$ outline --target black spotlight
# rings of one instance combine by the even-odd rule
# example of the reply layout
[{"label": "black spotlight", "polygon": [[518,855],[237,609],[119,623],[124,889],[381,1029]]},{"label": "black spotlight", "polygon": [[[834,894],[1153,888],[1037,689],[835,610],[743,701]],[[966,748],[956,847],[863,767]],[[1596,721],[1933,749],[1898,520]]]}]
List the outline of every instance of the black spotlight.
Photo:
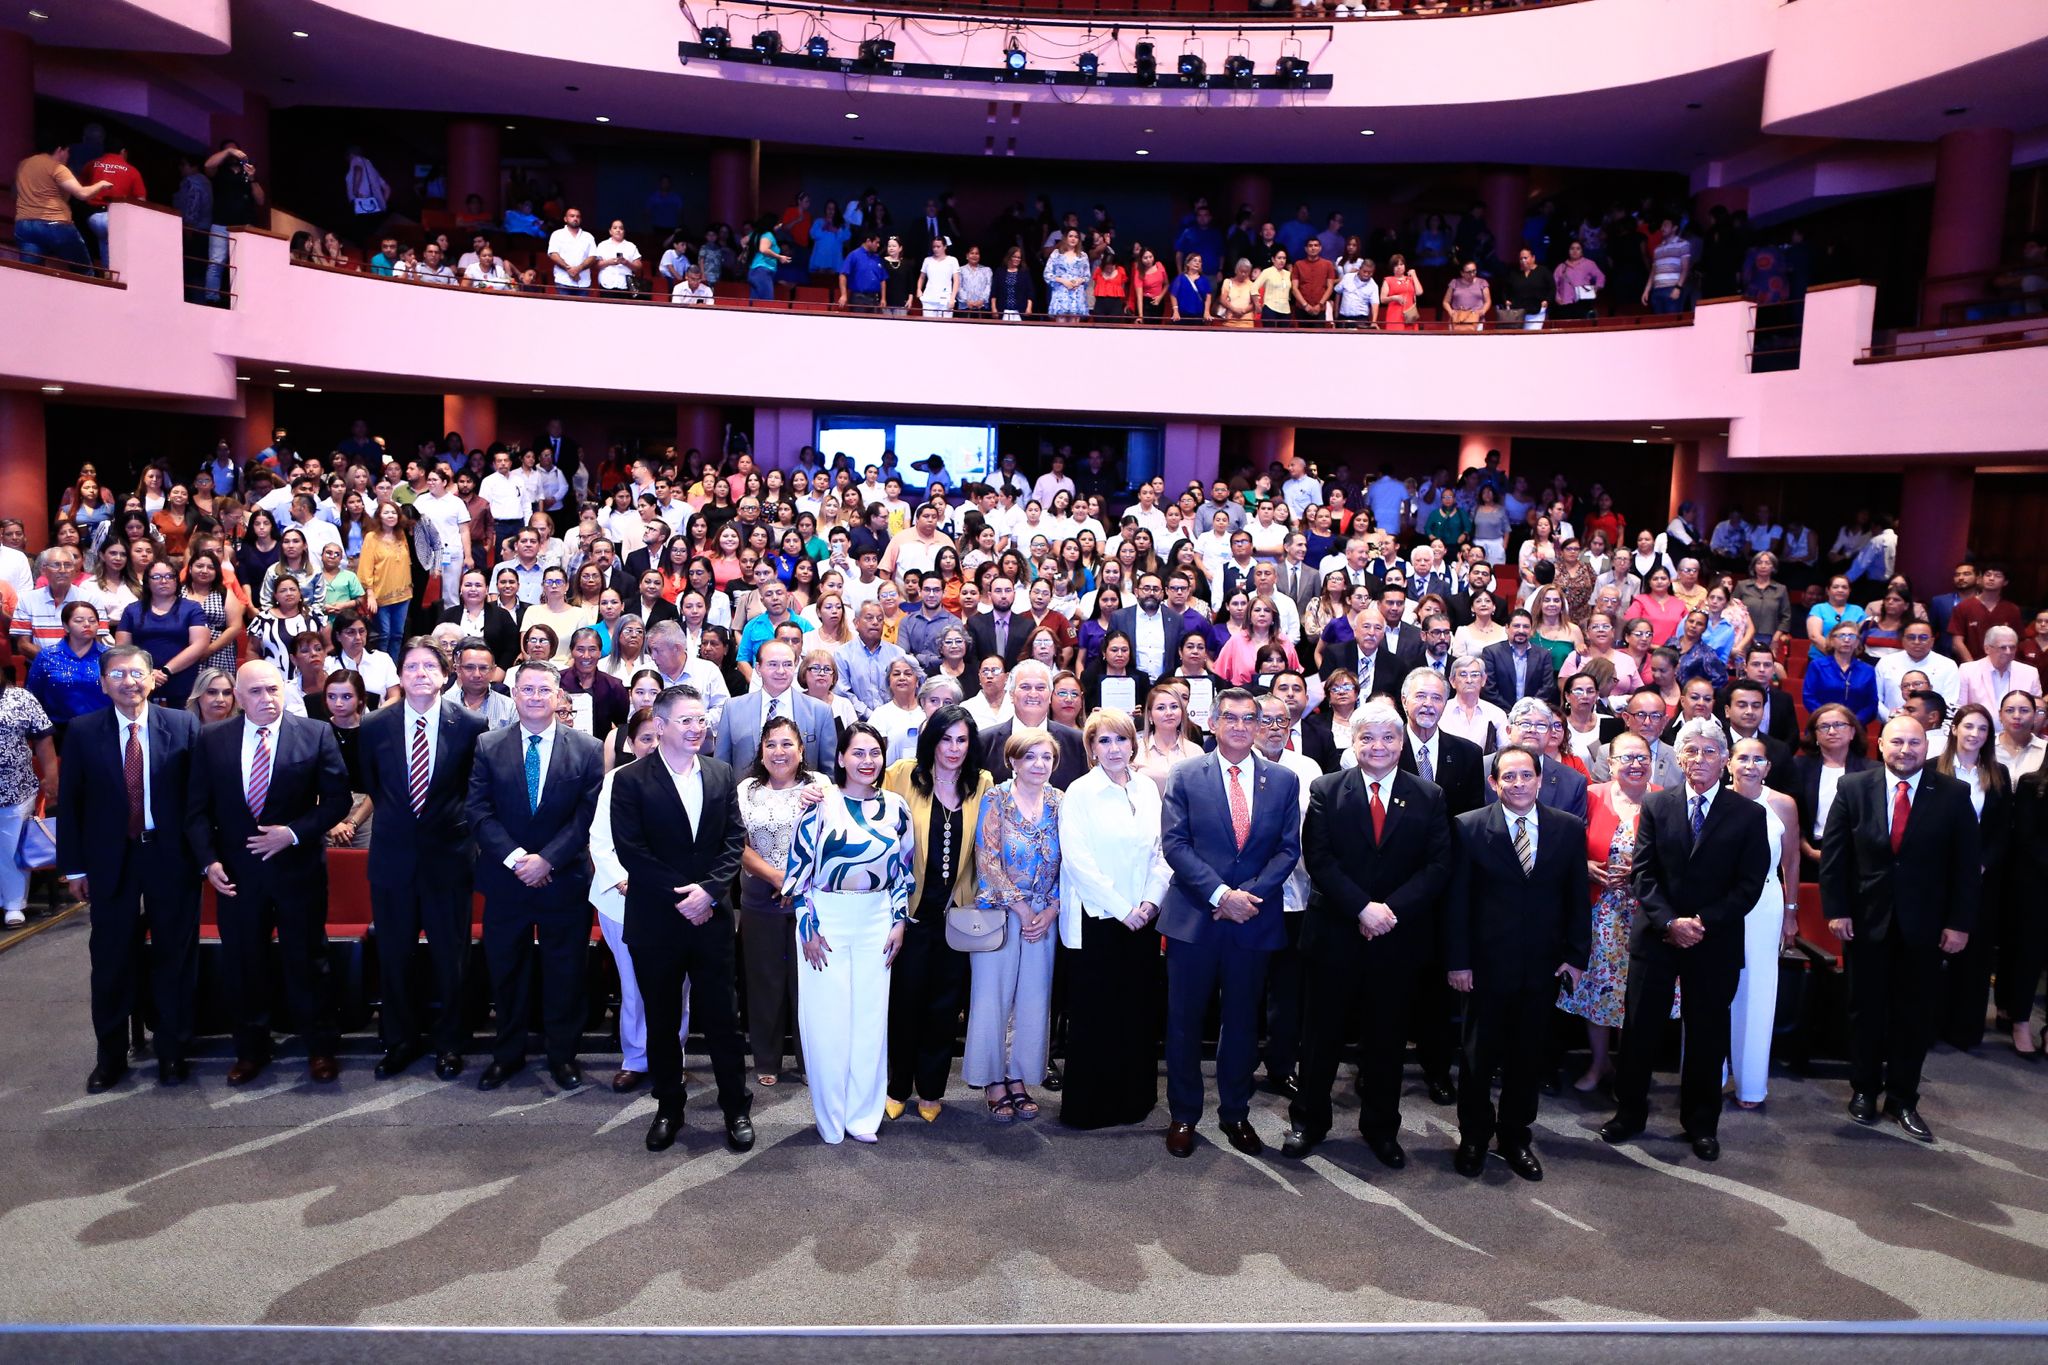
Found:
[{"label": "black spotlight", "polygon": [[1137,85],[1144,87],[1156,86],[1157,76],[1157,64],[1154,44],[1149,41],[1140,41],[1135,46],[1133,69]]},{"label": "black spotlight", "polygon": [[1081,54],[1077,59],[1077,71],[1086,78],[1094,78],[1098,75],[1099,67],[1099,59],[1098,54],[1091,52]]},{"label": "black spotlight", "polygon": [[1291,86],[1301,86],[1306,84],[1309,74],[1309,64],[1305,59],[1295,56],[1282,56],[1276,60],[1275,71],[1284,84]]},{"label": "black spotlight", "polygon": [[764,30],[756,33],[752,40],[752,50],[758,55],[765,58],[771,58],[781,54],[783,47],[783,39],[778,31]]},{"label": "black spotlight", "polygon": [[1225,72],[1228,78],[1239,84],[1249,84],[1255,75],[1255,66],[1253,61],[1248,55],[1234,54],[1226,57]]},{"label": "black spotlight", "polygon": [[1177,71],[1183,81],[1192,84],[1200,84],[1206,77],[1206,62],[1200,55],[1192,52],[1183,52],[1178,58]]},{"label": "black spotlight", "polygon": [[817,35],[808,39],[805,45],[806,56],[816,65],[823,67],[830,61],[830,48],[829,41],[824,35]]},{"label": "black spotlight", "polygon": [[893,41],[885,38],[872,38],[861,41],[858,50],[861,64],[871,69],[892,63],[895,55],[895,45]]},{"label": "black spotlight", "polygon": [[700,41],[710,58],[721,58],[730,50],[730,32],[725,26],[706,26],[699,30]]},{"label": "black spotlight", "polygon": [[1004,54],[1004,65],[1011,74],[1022,74],[1028,67],[1028,56],[1016,43],[1014,39]]}]

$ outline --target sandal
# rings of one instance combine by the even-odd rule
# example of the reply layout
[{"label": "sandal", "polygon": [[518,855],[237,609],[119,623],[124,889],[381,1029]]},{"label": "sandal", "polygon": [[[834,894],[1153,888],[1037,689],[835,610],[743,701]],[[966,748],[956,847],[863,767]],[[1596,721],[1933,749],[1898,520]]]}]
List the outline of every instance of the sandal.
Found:
[{"label": "sandal", "polygon": [[1041,1109],[1031,1097],[1021,1081],[1010,1081],[1005,1084],[1017,1087],[1009,1096],[1013,1110],[1018,1117],[1028,1121],[1036,1118]]},{"label": "sandal", "polygon": [[756,1080],[758,1085],[765,1088],[774,1086],[778,1084],[779,1078],[775,1073],[757,1073]]},{"label": "sandal", "polygon": [[1006,1124],[1012,1122],[1015,1117],[1013,1110],[1013,1097],[1006,1092],[999,1095],[987,1096],[986,1101],[990,1119],[995,1122]]}]

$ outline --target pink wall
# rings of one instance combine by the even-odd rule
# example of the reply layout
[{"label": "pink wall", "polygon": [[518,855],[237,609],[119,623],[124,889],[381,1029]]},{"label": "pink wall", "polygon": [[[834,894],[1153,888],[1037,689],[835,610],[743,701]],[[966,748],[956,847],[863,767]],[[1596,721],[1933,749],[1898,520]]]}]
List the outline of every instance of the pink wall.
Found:
[{"label": "pink wall", "polygon": [[[2048,348],[1857,365],[1869,340],[1876,290],[1864,285],[1823,290],[1810,296],[1801,369],[1778,374],[1748,374],[1749,305],[1710,304],[1690,327],[1568,335],[1406,336],[1002,326],[480,295],[294,267],[278,238],[236,233],[236,308],[216,311],[182,302],[179,220],[162,211],[120,204],[113,211],[113,260],[127,287],[108,289],[16,270],[0,271],[0,315],[59,320],[49,327],[0,329],[0,374],[15,382],[230,405],[238,401],[237,373],[271,384],[288,368],[293,382],[376,389],[393,377],[443,393],[565,391],[597,398],[751,404],[770,414],[756,446],[764,455],[807,439],[812,410],[896,404],[935,410],[1061,411],[1080,419],[1172,414],[1164,456],[1170,474],[1214,452],[1214,423],[1633,436],[1662,440],[1649,425],[1728,433],[1726,464],[1769,459],[1897,459],[1939,454],[2025,464],[2048,452],[2037,399],[2048,386]],[[1249,372],[1350,377],[1355,381],[1269,385],[1252,392],[1220,378]],[[838,362],[759,365],[769,355],[845,358]],[[931,375],[973,375],[972,382],[928,383]],[[1042,377],[1073,376],[1054,392]]]}]

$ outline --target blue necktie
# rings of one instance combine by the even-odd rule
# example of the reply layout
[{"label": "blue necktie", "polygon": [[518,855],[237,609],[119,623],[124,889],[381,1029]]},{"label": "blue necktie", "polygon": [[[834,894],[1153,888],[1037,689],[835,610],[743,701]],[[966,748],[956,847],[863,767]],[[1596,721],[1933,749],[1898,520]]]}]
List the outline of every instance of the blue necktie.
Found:
[{"label": "blue necktie", "polygon": [[1691,830],[1693,842],[1697,844],[1703,827],[1706,811],[1707,797],[1703,794],[1694,796],[1691,820]]},{"label": "blue necktie", "polygon": [[527,752],[525,758],[525,773],[530,812],[536,810],[539,802],[541,786],[541,770],[540,747],[543,737],[536,735],[529,735]]}]

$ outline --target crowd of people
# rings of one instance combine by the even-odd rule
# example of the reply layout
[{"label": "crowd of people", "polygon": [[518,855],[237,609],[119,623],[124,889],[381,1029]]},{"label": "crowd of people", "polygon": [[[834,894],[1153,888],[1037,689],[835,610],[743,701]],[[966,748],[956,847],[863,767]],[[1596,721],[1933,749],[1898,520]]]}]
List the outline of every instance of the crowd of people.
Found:
[{"label": "crowd of people", "polygon": [[[672,1145],[683,1120],[685,1041],[701,1037],[730,1143],[751,1144],[751,1096],[802,1076],[824,1139],[872,1141],[889,1118],[939,1118],[963,1034],[961,1076],[992,1123],[1031,1122],[1057,1086],[1060,1121],[1080,1129],[1148,1121],[1165,1059],[1168,1151],[1185,1157],[1206,1112],[1203,1025],[1220,1000],[1214,1115],[1239,1151],[1263,1149],[1247,1118],[1257,1078],[1290,1099],[1290,1157],[1328,1138],[1335,1072],[1357,1045],[1363,1139],[1392,1168],[1409,1042],[1431,1102],[1458,1105],[1457,1170],[1477,1175],[1489,1144],[1525,1179],[1542,1176],[1529,1136],[1540,1094],[1562,1066],[1557,1020],[1583,1019],[1590,1062],[1577,1087],[1614,1095],[1610,1142],[1640,1134],[1666,1023],[1686,1033],[1678,1117],[1695,1154],[1715,1158],[1722,1103],[1765,1104],[1779,960],[1813,885],[1848,966],[1852,1116],[1926,1138],[1918,1076],[1930,1040],[1980,1044],[1992,1000],[2017,1052],[2033,1060],[2048,923],[2028,888],[2048,814],[2039,670],[2048,614],[2023,615],[1999,566],[1969,563],[1932,599],[1895,573],[1888,521],[1859,512],[1823,552],[1815,530],[1766,508],[1628,523],[1609,491],[1482,467],[1410,478],[1290,464],[1180,489],[1122,480],[1103,451],[1053,450],[1032,478],[1009,456],[957,490],[940,461],[859,468],[803,448],[790,468],[758,468],[751,453],[586,454],[555,422],[531,444],[467,451],[456,432],[399,460],[360,422],[323,457],[297,451],[285,430],[247,461],[222,448],[191,472],[154,465],[118,500],[91,467],[65,492],[50,547],[29,563],[19,523],[0,523],[0,578],[24,681],[0,694],[0,794],[17,830],[42,797],[59,813],[56,865],[92,911],[93,1092],[123,1082],[139,1013],[151,1015],[159,1081],[190,1075],[202,882],[212,889],[238,1086],[271,1066],[275,1024],[301,1033],[317,1082],[340,1072],[325,949],[326,847],[364,848],[380,974],[381,1077],[430,1059],[452,1081],[475,1045],[460,1012],[475,890],[495,1016],[481,1089],[521,1072],[534,1029],[556,1085],[578,1087],[592,914],[619,969],[620,1092],[652,1086],[651,1149]],[[273,1022],[263,950],[275,928],[287,1011]]]}]

